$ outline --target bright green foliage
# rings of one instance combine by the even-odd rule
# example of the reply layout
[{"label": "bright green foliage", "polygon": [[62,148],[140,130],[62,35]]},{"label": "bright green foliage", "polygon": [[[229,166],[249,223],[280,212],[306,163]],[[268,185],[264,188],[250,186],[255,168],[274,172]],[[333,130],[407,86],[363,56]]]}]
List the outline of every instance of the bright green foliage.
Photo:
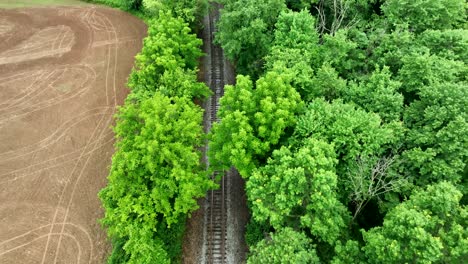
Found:
[{"label": "bright green foliage", "polygon": [[131,74],[129,78],[128,86],[137,93],[148,91],[153,91],[159,86],[161,77],[167,71],[174,71],[179,68],[188,70],[189,69],[194,70],[198,63],[198,58],[203,54],[200,50],[201,40],[197,38],[195,34],[190,34],[191,30],[183,19],[173,17],[167,13],[160,12],[159,16],[156,20],[151,21],[148,31],[148,35],[145,39],[143,49],[136,57],[136,69]]},{"label": "bright green foliage", "polygon": [[405,113],[405,122],[409,129],[407,139],[408,149],[405,154],[410,170],[416,174],[423,177],[416,180],[421,184],[443,180],[449,180],[453,182],[459,182],[466,165],[468,154],[468,122],[468,115],[467,111],[468,107],[468,85],[465,83],[442,83],[420,87],[418,94],[420,100],[414,101],[409,107]]},{"label": "bright green foliage", "polygon": [[[200,162],[201,156],[199,149],[204,139],[202,124],[203,110],[192,102],[207,96],[211,93],[204,83],[197,82],[196,67],[202,53],[199,49],[202,43],[191,31],[186,21],[194,22],[194,7],[200,7],[204,0],[178,1],[143,1],[147,12],[143,15],[149,15],[148,11],[156,18],[149,20],[148,36],[144,41],[144,45],[140,54],[136,56],[136,67],[130,75],[128,85],[132,90],[123,107],[119,109],[114,130],[117,138],[116,151],[113,157],[108,186],[99,193],[106,214],[102,221],[113,243],[113,251],[107,263],[133,263],[137,264],[170,263],[180,263],[186,216],[198,207],[196,199],[205,195],[207,190],[215,187]],[[139,7],[131,6],[126,9],[145,9],[141,7],[142,1],[127,1],[128,4],[137,3]],[[152,10],[147,6],[150,2],[154,4]]]},{"label": "bright green foliage", "polygon": [[222,119],[220,123],[213,124],[208,152],[210,161],[210,166],[222,169],[226,169],[233,165],[240,171],[241,175],[249,175],[255,166],[253,156],[265,152],[264,146],[254,134],[251,118],[255,112],[256,105],[253,99],[253,84],[249,77],[238,75],[235,86],[225,85],[225,93],[220,102],[220,108],[217,115]]},{"label": "bright green foliage", "polygon": [[406,30],[397,29],[389,33],[383,29],[379,28],[367,36],[369,37],[369,44],[366,48],[372,51],[368,59],[373,63],[382,66],[388,66],[393,74],[397,74],[399,69],[403,66],[402,58],[413,53],[421,53],[428,50],[426,48],[415,44],[416,35]]},{"label": "bright green foliage", "polygon": [[212,131],[212,138],[210,142],[209,152],[210,162],[215,168],[226,169],[232,165],[236,167],[243,177],[248,177],[255,166],[259,158],[263,158],[271,150],[272,146],[277,145],[286,128],[294,126],[295,116],[302,108],[300,96],[289,83],[289,79],[287,75],[270,72],[256,82],[256,90],[253,89],[253,84],[249,77],[238,75],[236,86],[225,86],[225,94],[221,100],[218,115],[221,119],[220,123],[214,124]]},{"label": "bright green foliage", "polygon": [[256,166],[253,156],[264,153],[262,142],[254,136],[254,130],[250,124],[249,119],[244,113],[237,110],[224,116],[222,122],[214,125],[212,129],[212,135],[209,147],[209,153],[210,165],[215,168],[228,169],[231,165],[235,166],[243,177],[248,177],[250,173]]},{"label": "bright green foliage", "polygon": [[313,93],[314,87],[310,78],[315,74],[303,50],[297,49],[286,49],[273,47],[271,55],[266,58],[266,65],[267,71],[275,72],[289,75],[291,79],[291,86],[295,88],[300,94],[302,98],[307,98]]},{"label": "bright green foliage", "polygon": [[387,0],[382,7],[384,13],[389,22],[393,25],[402,25],[407,24],[411,31],[420,32],[424,31],[426,29],[451,29],[464,23],[466,19],[466,8],[467,6],[465,0]]},{"label": "bright green foliage", "polygon": [[196,72],[193,70],[185,70],[181,68],[177,68],[172,71],[165,71],[163,75],[160,77],[158,90],[163,94],[170,97],[176,97],[199,98],[205,98],[211,95],[211,90],[202,82],[198,82]]},{"label": "bright green foliage", "polygon": [[285,0],[265,0],[261,1],[253,0],[241,0],[237,1],[219,1],[225,3],[218,25],[219,32],[216,35],[216,41],[220,43],[227,57],[237,63],[237,71],[242,74],[255,74],[262,65],[262,59],[268,52],[272,43],[274,26],[281,11],[286,9]]},{"label": "bright green foliage", "polygon": [[352,160],[359,156],[379,155],[385,150],[386,146],[399,141],[399,133],[401,128],[397,122],[390,125],[382,125],[380,117],[376,114],[367,112],[358,108],[350,104],[346,104],[339,100],[329,103],[322,99],[317,99],[308,105],[306,113],[298,117],[298,121],[295,132],[295,136],[296,140],[312,137],[318,139],[322,139],[329,143],[333,143],[339,158],[345,162]]},{"label": "bright green foliage", "polygon": [[451,184],[447,182],[442,182],[429,187],[425,190],[415,192],[409,200],[397,206],[386,215],[383,226],[374,228],[368,231],[363,231],[364,240],[366,244],[363,249],[368,258],[369,263],[463,263],[468,257],[468,210],[459,204],[462,194]]},{"label": "bright green foliage", "polygon": [[350,166],[355,163],[356,158],[373,156],[378,157],[382,156],[388,150],[394,148],[401,138],[403,129],[400,122],[394,122],[387,124],[381,124],[381,118],[376,114],[367,112],[358,108],[354,105],[346,104],[339,100],[329,103],[321,99],[317,99],[309,105],[305,114],[298,117],[297,125],[294,134],[294,145],[300,145],[304,144],[303,140],[310,137],[324,141],[333,144],[339,160],[337,167],[337,172],[340,177],[338,183],[340,200],[348,202],[353,191],[351,186],[345,183],[347,180],[346,175]]},{"label": "bright green foliage", "polygon": [[324,63],[321,67],[317,69],[314,77],[310,79],[311,84],[311,88],[308,92],[305,99],[308,101],[312,101],[319,97],[323,97],[329,100],[337,99],[336,98],[340,91],[344,91],[347,89],[347,85],[346,81],[338,76],[338,72],[328,63]]},{"label": "bright green foliage", "polygon": [[186,22],[193,23],[197,17],[201,14],[201,10],[206,7],[206,0],[176,0],[178,1],[170,0],[139,0],[140,2],[142,1],[144,9],[152,16],[158,15],[160,11],[170,11],[175,17],[182,18]]},{"label": "bright green foliage", "polygon": [[252,248],[251,255],[246,263],[253,264],[303,264],[320,263],[320,261],[313,246],[312,241],[303,233],[295,231],[290,228],[283,228],[276,232],[271,234],[271,239],[265,239]]},{"label": "bright green foliage", "polygon": [[352,83],[347,87],[341,91],[341,97],[346,101],[351,103],[353,102],[370,112],[373,112],[379,114],[383,120],[388,122],[393,121],[399,121],[403,110],[403,95],[398,92],[401,85],[399,81],[392,80],[389,68],[385,67],[381,70],[377,69],[366,79],[358,83]]},{"label": "bright green foliage", "polygon": [[291,85],[299,91],[304,96],[310,93],[312,86],[310,79],[313,74],[312,65],[318,64],[315,61],[318,51],[318,35],[314,28],[315,20],[311,15],[304,11],[298,13],[294,12],[282,12],[279,17],[276,26],[275,35],[273,45],[269,54],[266,58],[266,69],[270,71],[275,71],[279,73],[283,72],[287,72],[292,76]]},{"label": "bright green foliage", "polygon": [[268,150],[271,145],[277,145],[281,136],[286,128],[295,124],[295,114],[299,112],[303,107],[300,96],[290,84],[290,76],[272,72],[267,74],[256,82],[256,89],[253,91],[256,107],[252,120],[257,132],[257,137],[268,144]]},{"label": "bright green foliage", "polygon": [[[317,245],[316,252],[322,261],[338,263],[466,263],[467,211],[459,206],[460,194],[453,185],[466,195],[468,168],[468,113],[468,45],[466,0],[272,0],[264,1],[242,0],[225,0],[217,39],[241,72],[254,73],[252,81],[241,76],[236,87],[228,87],[221,106],[222,120],[213,129],[210,158],[218,167],[236,166],[247,180],[246,187],[253,220],[264,228],[253,228],[248,240],[255,242],[270,228],[294,227]],[[302,99],[309,104],[306,109],[293,109],[277,98],[278,91],[288,91],[289,84],[298,91]],[[457,204],[456,216],[448,209],[438,217],[434,207],[422,207],[436,200]],[[270,252],[255,253],[250,259],[251,263],[275,262],[277,248],[269,247]],[[418,191],[409,201],[401,202],[414,188],[422,190],[433,184],[427,191]],[[302,262],[282,255],[276,262],[293,262]],[[282,78],[269,78],[256,79],[266,72]],[[276,79],[287,80],[284,86],[274,84]],[[290,101],[289,91],[279,97]],[[351,219],[346,207],[350,208],[355,216]],[[364,233],[364,241],[359,229],[371,230]],[[272,240],[264,239],[262,247]],[[272,92],[262,94],[259,89]]]},{"label": "bright green foliage", "polygon": [[[292,12],[281,12],[275,25],[274,38],[274,46],[278,48],[293,49],[298,49],[310,52],[317,48],[316,47],[318,43],[319,37],[314,27],[315,23],[315,18],[306,11],[296,12]],[[305,55],[309,57],[311,55]]]},{"label": "bright green foliage", "polygon": [[349,72],[353,70],[356,65],[355,61],[350,59],[350,55],[353,53],[357,46],[358,45],[347,37],[347,30],[338,30],[334,35],[330,35],[326,34],[321,37],[323,37],[322,41],[323,43],[320,47],[319,53],[320,63],[316,66],[319,67],[324,63],[328,63],[334,68],[344,77]]},{"label": "bright green foliage", "polygon": [[420,34],[417,40],[418,44],[429,48],[431,53],[443,58],[448,59],[458,60],[468,64],[468,30],[460,29],[455,29],[453,30],[427,30]]},{"label": "bright green foliage", "polygon": [[[138,219],[142,221],[157,221],[156,214],[162,215],[168,225],[176,221],[180,215],[189,212],[197,207],[196,202],[192,197],[203,196],[209,182],[202,171],[199,159],[201,154],[195,149],[202,144],[202,111],[186,98],[168,98],[156,92],[153,98],[143,101],[141,105],[129,104],[121,108],[117,116],[118,121],[115,130],[116,135],[119,140],[116,145],[117,151],[114,156],[109,179],[109,186],[103,190],[101,196],[105,202],[118,203],[125,201],[125,207],[113,208],[109,203],[110,208],[118,211],[107,211],[105,223],[115,221],[119,222],[123,220],[128,225],[127,221]],[[109,229],[110,233],[120,234],[121,229],[115,230]]]},{"label": "bright green foliage", "polygon": [[254,171],[246,186],[246,191],[251,202],[254,218],[261,222],[268,220],[275,229],[287,226],[301,226],[307,229],[321,241],[333,244],[344,228],[348,217],[346,208],[338,201],[336,193],[337,179],[334,168],[337,162],[333,147],[325,142],[313,139],[308,139],[302,142],[303,146],[293,153],[289,148],[283,147],[279,150],[275,150],[267,165]]},{"label": "bright green foliage", "polygon": [[200,154],[196,147],[202,145],[202,111],[187,98],[169,97],[156,93],[153,97],[145,100],[138,104],[128,103],[120,109],[117,115],[117,124],[114,130],[118,139],[116,146],[117,150],[113,157],[108,186],[99,193],[106,212],[102,221],[108,228],[108,234],[114,237],[129,238],[124,247],[133,263],[155,263],[146,258],[159,259],[160,253],[158,241],[150,241],[155,232],[164,230],[157,230],[158,223],[169,226],[177,222],[188,213],[198,208],[196,198],[204,196],[207,189],[213,186],[200,165]]},{"label": "bright green foliage", "polygon": [[[466,78],[466,74],[468,74],[468,69],[464,63],[460,61],[449,60],[433,55],[431,55],[427,54],[414,54],[402,57],[403,65],[399,72],[398,78],[402,83],[402,88],[405,92],[409,93],[417,91],[428,85],[433,85],[445,83],[461,81]],[[409,101],[415,98],[407,98],[407,101]]]},{"label": "bright green foliage", "polygon": [[361,246],[360,245],[357,241],[351,240],[347,240],[344,244],[339,241],[338,241],[336,246],[335,247],[335,255],[330,263],[335,264],[346,264],[365,263],[367,262],[363,253],[361,250]]},{"label": "bright green foliage", "polygon": [[169,257],[164,248],[163,241],[153,237],[153,232],[150,230],[146,230],[138,228],[133,230],[131,235],[123,248],[127,252],[129,252],[130,257],[126,263],[131,264],[149,264],[153,263],[170,264]]}]

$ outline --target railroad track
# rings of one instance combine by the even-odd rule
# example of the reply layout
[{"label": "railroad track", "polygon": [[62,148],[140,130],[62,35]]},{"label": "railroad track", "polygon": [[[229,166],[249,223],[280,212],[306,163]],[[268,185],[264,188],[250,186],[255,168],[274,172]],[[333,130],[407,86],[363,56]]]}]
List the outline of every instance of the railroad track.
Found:
[{"label": "railroad track", "polygon": [[[206,252],[205,259],[207,263],[218,264],[227,263],[226,245],[227,239],[227,182],[226,177],[222,177],[219,181],[220,189],[210,191],[208,195],[208,203],[206,223]],[[213,40],[214,32],[216,31],[215,26],[219,18],[219,4],[213,3],[213,8],[209,15],[209,24],[210,44],[211,56],[210,79],[209,86],[213,93],[210,100],[210,125],[219,121],[217,114],[220,104],[220,99],[223,95],[225,82],[224,77],[224,55],[220,46],[214,44]],[[216,172],[212,176],[215,181],[221,173]]]}]

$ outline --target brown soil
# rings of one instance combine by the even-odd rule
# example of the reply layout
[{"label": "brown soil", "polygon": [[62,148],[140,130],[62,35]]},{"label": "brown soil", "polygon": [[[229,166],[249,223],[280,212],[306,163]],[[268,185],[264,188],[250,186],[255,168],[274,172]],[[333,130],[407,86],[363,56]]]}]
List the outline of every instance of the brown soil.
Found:
[{"label": "brown soil", "polygon": [[117,106],[123,102],[127,92],[124,84],[133,64],[134,56],[141,48],[146,29],[145,23],[124,12],[93,6],[83,8],[67,7],[0,10],[0,263],[77,263],[104,263],[109,250],[109,245],[105,233],[97,221],[104,214],[96,193],[105,185],[113,149],[112,117]]}]

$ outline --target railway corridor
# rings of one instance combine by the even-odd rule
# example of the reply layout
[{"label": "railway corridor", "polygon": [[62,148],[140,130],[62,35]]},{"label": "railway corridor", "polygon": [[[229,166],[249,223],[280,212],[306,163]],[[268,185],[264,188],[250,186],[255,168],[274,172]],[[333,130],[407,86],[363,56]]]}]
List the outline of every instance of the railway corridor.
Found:
[{"label": "railway corridor", "polygon": [[[209,192],[207,196],[207,202],[205,213],[204,252],[206,263],[227,263],[227,254],[226,250],[227,234],[227,198],[228,194],[227,189],[228,182],[227,175],[221,178],[219,182],[220,188]],[[208,103],[208,106],[209,130],[212,124],[219,121],[217,114],[220,104],[220,99],[224,93],[225,78],[224,77],[224,55],[221,47],[213,42],[214,38],[215,26],[219,18],[219,5],[214,3],[212,11],[208,16],[208,25],[205,25],[209,34],[208,40],[210,40],[209,49],[209,67],[207,67],[209,80],[206,81],[213,93]],[[220,174],[216,171],[211,177],[215,178]]]},{"label": "railway corridor", "polygon": [[[247,249],[244,239],[245,228],[248,218],[248,213],[243,181],[236,169],[232,168],[226,172],[215,172],[212,178],[218,178],[219,189],[208,192],[202,208],[203,214],[200,218],[196,217],[202,226],[200,231],[203,235],[192,239],[196,241],[202,240],[199,247],[194,245],[194,255],[187,256],[184,263],[200,263],[223,264],[245,263]],[[213,92],[211,98],[204,103],[205,113],[204,121],[205,132],[209,132],[213,123],[220,121],[217,115],[220,104],[220,99],[224,94],[224,86],[235,84],[235,72],[233,66],[225,59],[223,50],[220,46],[214,44],[214,37],[222,6],[216,3],[211,3],[210,13],[204,17],[203,41],[204,40],[203,50],[206,55],[202,61],[202,71],[204,80]],[[208,146],[204,148],[204,160],[209,168],[209,161],[207,156]],[[220,173],[224,173],[223,177],[219,179]]]}]

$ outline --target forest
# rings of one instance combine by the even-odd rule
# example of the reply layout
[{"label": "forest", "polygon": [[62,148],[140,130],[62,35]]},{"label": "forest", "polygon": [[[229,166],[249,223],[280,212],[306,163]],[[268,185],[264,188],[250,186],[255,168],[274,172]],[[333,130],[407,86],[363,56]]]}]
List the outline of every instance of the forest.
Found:
[{"label": "forest", "polygon": [[462,0],[285,0],[224,0],[217,38],[229,59],[236,63],[237,83],[226,87],[220,110],[221,122],[215,125],[210,136],[210,157],[222,170],[234,165],[246,181],[246,191],[252,216],[247,229],[246,238],[250,251],[247,263],[465,263],[468,259],[467,163],[468,153],[468,67],[467,3]]},{"label": "forest", "polygon": [[226,86],[218,115],[222,121],[215,124],[209,135],[203,135],[202,108],[194,102],[210,96],[210,90],[196,78],[201,42],[194,33],[199,19],[208,4],[204,1],[134,0],[109,0],[124,9],[140,12],[148,19],[148,34],[128,82],[131,93],[117,115],[114,129],[117,141],[109,176],[109,185],[99,193],[106,213],[102,221],[114,245],[108,263],[180,263],[181,240],[186,217],[197,208],[196,198],[203,197],[208,189],[216,188],[200,160],[199,148],[208,137],[210,165],[221,171],[234,166],[246,181],[246,191],[251,218],[245,235],[249,250],[247,263],[465,263],[468,259],[468,167],[468,79],[468,43],[467,2],[460,0],[220,0],[224,6],[215,38],[237,70],[236,84]]}]

